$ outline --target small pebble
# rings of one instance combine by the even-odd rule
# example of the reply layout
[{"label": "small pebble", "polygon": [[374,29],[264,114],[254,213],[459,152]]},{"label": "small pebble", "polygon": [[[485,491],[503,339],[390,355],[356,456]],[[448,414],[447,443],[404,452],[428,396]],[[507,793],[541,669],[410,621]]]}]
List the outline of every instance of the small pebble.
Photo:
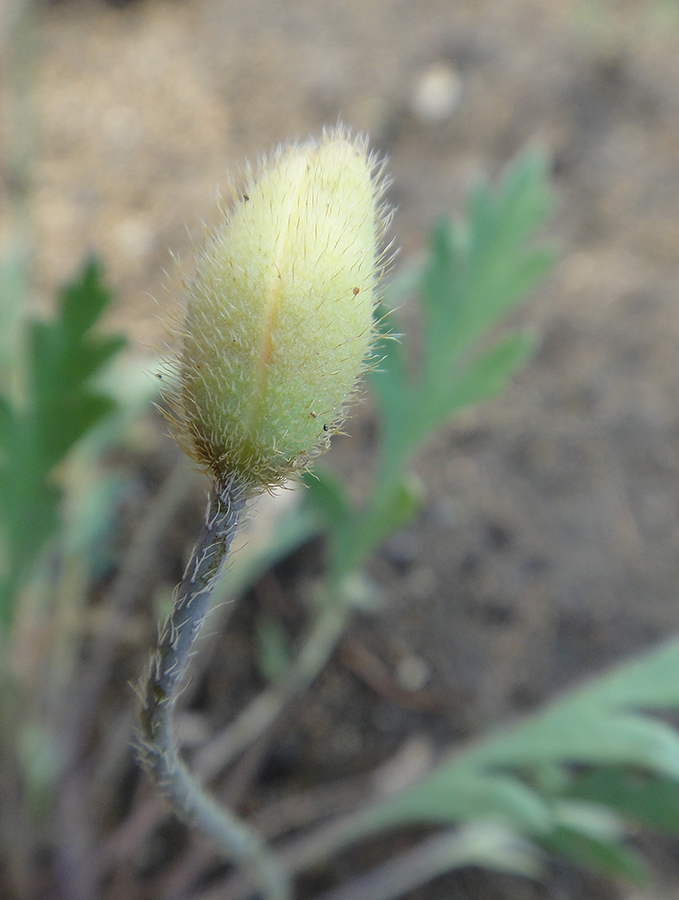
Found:
[{"label": "small pebble", "polygon": [[422,690],[429,679],[430,671],[426,662],[420,657],[414,655],[408,654],[401,659],[396,670],[396,678],[401,687],[410,692],[416,692]]},{"label": "small pebble", "polygon": [[462,92],[462,85],[460,77],[454,68],[447,64],[438,62],[432,65],[421,75],[416,84],[412,102],[412,110],[417,117],[428,122],[440,122],[449,119],[459,106]]}]

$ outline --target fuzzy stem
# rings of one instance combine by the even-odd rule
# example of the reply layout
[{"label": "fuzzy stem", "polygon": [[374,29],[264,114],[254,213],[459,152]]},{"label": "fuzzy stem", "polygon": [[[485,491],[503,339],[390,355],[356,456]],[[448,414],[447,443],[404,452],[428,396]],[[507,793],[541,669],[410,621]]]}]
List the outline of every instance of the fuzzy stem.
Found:
[{"label": "fuzzy stem", "polygon": [[178,589],[170,616],[159,638],[158,646],[150,664],[148,676],[141,688],[142,706],[138,752],[141,760],[158,789],[170,802],[174,810],[185,822],[203,831],[233,860],[252,871],[259,883],[266,900],[288,900],[290,893],[289,878],[257,835],[228,810],[219,806],[205,793],[180,758],[173,721],[173,715],[196,640],[208,610],[213,583],[225,561],[247,498],[247,492],[234,478],[214,488],[209,499],[204,526]]}]

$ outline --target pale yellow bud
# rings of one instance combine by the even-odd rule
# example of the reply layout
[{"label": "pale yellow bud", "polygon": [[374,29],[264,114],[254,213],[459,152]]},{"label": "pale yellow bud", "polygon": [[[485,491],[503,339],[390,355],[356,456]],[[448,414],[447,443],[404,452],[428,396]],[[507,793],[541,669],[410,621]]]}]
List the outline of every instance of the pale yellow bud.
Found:
[{"label": "pale yellow bud", "polygon": [[188,286],[188,304],[177,368],[178,388],[173,403],[177,434],[184,447],[221,482],[233,475],[253,488],[277,485],[303,467],[327,445],[329,434],[337,429],[371,349],[376,287],[383,261],[381,246],[386,218],[380,199],[384,186],[381,168],[367,151],[367,141],[342,129],[325,132],[321,140],[279,149],[251,179],[207,246],[197,255],[195,275]]}]

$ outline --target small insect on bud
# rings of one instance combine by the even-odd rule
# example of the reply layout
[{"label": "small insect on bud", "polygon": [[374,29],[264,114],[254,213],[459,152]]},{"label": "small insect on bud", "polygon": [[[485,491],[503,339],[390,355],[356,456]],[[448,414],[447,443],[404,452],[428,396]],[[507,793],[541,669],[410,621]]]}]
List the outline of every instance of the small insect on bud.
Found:
[{"label": "small insect on bud", "polygon": [[254,174],[207,246],[197,254],[195,275],[187,286],[188,298],[185,320],[180,333],[182,346],[175,364],[175,394],[171,397],[177,438],[191,456],[212,473],[220,484],[233,476],[250,489],[273,487],[300,470],[328,444],[329,432],[337,430],[360,375],[370,357],[374,332],[373,315],[377,284],[384,263],[382,240],[388,217],[380,200],[385,184],[381,167],[367,149],[367,141],[341,128],[325,132],[320,140],[278,149]]}]

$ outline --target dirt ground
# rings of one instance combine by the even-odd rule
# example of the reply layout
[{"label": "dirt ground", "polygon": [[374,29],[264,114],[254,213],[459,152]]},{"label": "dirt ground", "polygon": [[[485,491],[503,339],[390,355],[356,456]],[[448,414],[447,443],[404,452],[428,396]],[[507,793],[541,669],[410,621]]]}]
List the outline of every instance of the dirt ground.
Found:
[{"label": "dirt ground", "polygon": [[[428,498],[416,523],[388,543],[369,568],[390,596],[388,612],[359,621],[332,665],[280,735],[267,778],[279,785],[354,774],[392,754],[409,734],[424,734],[439,746],[503,724],[566,686],[679,630],[679,4],[666,0],[579,2],[568,0],[327,0],[133,0],[116,6],[90,0],[62,0],[44,8],[38,72],[39,141],[34,192],[38,303],[47,304],[55,285],[72,274],[89,247],[100,252],[119,299],[115,315],[142,356],[160,340],[156,301],[172,308],[161,271],[172,267],[168,247],[184,259],[212,217],[215,188],[243,163],[288,137],[303,137],[341,119],[371,136],[372,146],[390,157],[395,238],[404,260],[420,249],[437,214],[460,214],[466,189],[481,177],[496,178],[521,149],[539,146],[551,159],[556,205],[546,236],[559,252],[556,269],[515,318],[536,331],[539,352],[500,398],[470,412],[436,436],[416,464]],[[677,896],[672,848],[656,851],[659,884],[645,894],[558,869],[547,887],[471,872],[447,876],[410,895],[413,900],[665,898]],[[431,702],[412,709],[362,676],[355,647],[393,673],[418,671]],[[372,442],[367,406],[332,453],[336,467],[359,480]],[[312,573],[319,554],[312,546],[255,590],[254,605],[273,602],[287,615],[295,567]],[[122,896],[155,900],[172,895],[151,879],[131,892],[132,876]],[[235,615],[230,648],[247,639],[248,611]]]}]

